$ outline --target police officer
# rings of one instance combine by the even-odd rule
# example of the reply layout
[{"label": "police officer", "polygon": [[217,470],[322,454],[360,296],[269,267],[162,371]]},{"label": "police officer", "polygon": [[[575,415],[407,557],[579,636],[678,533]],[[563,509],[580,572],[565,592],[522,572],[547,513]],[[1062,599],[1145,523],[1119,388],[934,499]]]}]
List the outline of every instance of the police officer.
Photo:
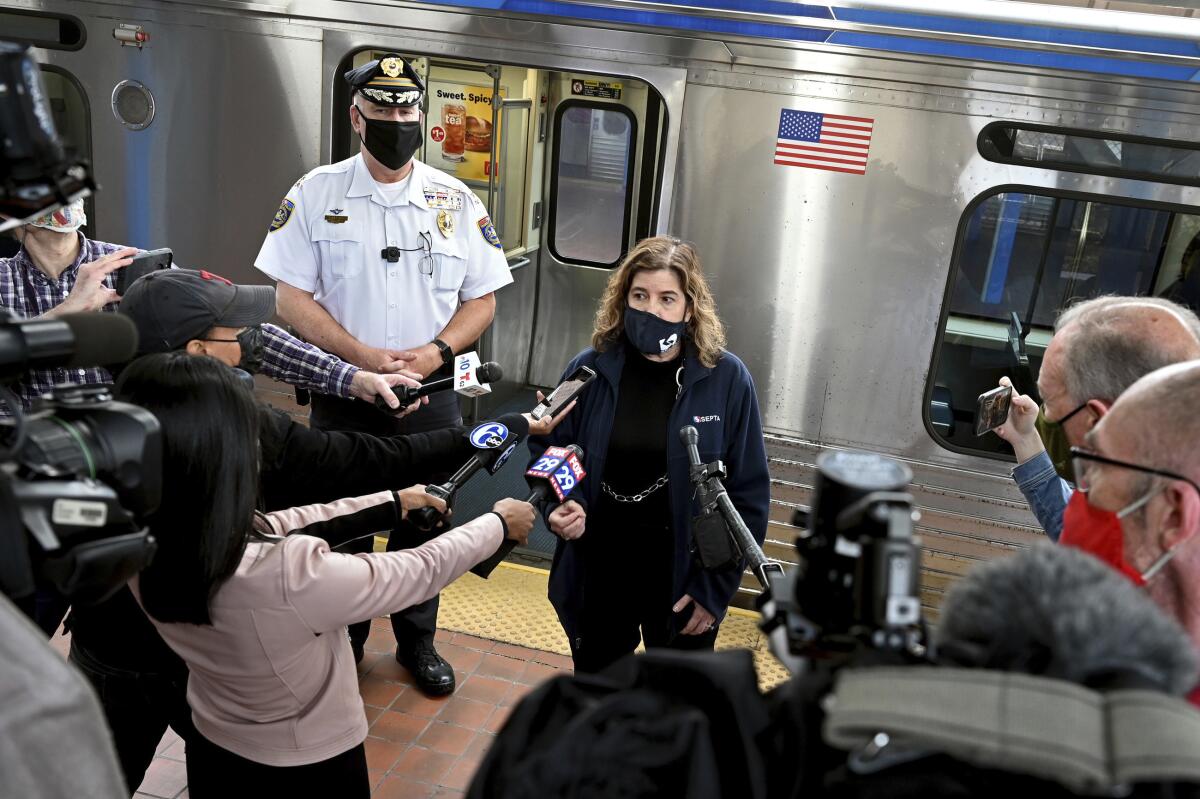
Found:
[{"label": "police officer", "polygon": [[[482,203],[462,182],[413,158],[422,140],[420,104],[425,86],[411,66],[398,56],[390,54],[344,74],[352,90],[350,121],[363,146],[358,156],[311,171],[291,188],[277,211],[255,265],[277,281],[277,311],[309,341],[371,371],[386,373],[407,369],[425,378],[452,365],[454,355],[470,346],[490,324],[495,310],[494,292],[512,281],[499,240]],[[367,404],[314,395],[310,422],[318,428],[388,434],[421,432],[456,424],[461,420],[455,393],[432,394],[428,405],[399,421]],[[431,696],[454,691],[454,671],[436,652],[433,641],[438,601],[437,597],[391,617],[399,661],[413,674],[418,687]],[[351,642],[358,657],[369,630],[369,622],[351,629]]]}]

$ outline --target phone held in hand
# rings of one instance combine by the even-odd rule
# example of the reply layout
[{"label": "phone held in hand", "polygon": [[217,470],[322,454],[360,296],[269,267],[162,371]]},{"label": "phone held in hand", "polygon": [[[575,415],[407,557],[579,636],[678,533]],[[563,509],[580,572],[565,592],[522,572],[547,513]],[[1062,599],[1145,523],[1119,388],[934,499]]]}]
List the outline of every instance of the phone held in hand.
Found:
[{"label": "phone held in hand", "polygon": [[1012,387],[1002,386],[979,395],[976,416],[975,435],[980,436],[999,427],[1007,421],[1011,405],[1012,393]]},{"label": "phone held in hand", "polygon": [[534,408],[531,414],[534,420],[540,420],[548,415],[554,417],[574,399],[579,395],[586,386],[596,375],[595,371],[586,366],[580,366],[548,396]]},{"label": "phone held in hand", "polygon": [[173,262],[173,252],[169,247],[137,253],[128,266],[115,270],[115,289],[119,295],[124,295],[129,287],[139,278],[154,271],[170,268]]}]

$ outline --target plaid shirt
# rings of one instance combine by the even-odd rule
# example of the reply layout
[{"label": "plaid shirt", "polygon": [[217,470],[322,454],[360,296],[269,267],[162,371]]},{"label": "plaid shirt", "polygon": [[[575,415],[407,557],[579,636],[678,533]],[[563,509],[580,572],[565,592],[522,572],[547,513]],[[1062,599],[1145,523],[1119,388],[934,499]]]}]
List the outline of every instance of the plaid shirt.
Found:
[{"label": "plaid shirt", "polygon": [[[79,256],[57,279],[51,278],[36,267],[24,248],[11,258],[0,258],[0,307],[16,316],[28,319],[40,316],[63,302],[74,287],[80,266],[122,249],[123,245],[92,241],[79,232],[81,246]],[[264,341],[263,374],[299,387],[343,397],[349,396],[350,385],[357,368],[307,343],[300,341],[274,325],[264,324]],[[68,369],[62,368],[31,370],[13,387],[27,410],[35,398],[48,393],[56,385],[112,384],[112,377],[108,370],[99,367],[87,369]],[[114,276],[110,274],[104,278],[104,286],[115,289]],[[115,313],[118,305],[114,302],[102,310]]]}]

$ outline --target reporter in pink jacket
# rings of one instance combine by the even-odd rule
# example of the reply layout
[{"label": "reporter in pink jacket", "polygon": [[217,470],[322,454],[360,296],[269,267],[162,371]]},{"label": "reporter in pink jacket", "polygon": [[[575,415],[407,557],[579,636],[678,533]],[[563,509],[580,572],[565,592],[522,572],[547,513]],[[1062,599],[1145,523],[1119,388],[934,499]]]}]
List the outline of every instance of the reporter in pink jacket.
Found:
[{"label": "reporter in pink jacket", "polygon": [[197,799],[270,791],[271,795],[368,797],[370,792],[364,748],[367,725],[345,626],[426,600],[478,562],[495,552],[505,536],[525,542],[535,515],[529,504],[509,499],[499,501],[491,512],[445,533],[417,548],[392,552],[348,555],[332,551],[330,545],[391,528],[413,508],[428,505],[445,508],[419,486],[267,514],[256,513],[258,414],[251,393],[228,367],[212,359],[169,353],[142,358],[125,369],[118,384],[119,397],[152,410],[163,427],[163,502],[148,524],[160,547],[152,564],[130,583],[135,596],[169,646],[187,663],[190,671],[187,694],[198,735],[186,743],[189,795]]}]

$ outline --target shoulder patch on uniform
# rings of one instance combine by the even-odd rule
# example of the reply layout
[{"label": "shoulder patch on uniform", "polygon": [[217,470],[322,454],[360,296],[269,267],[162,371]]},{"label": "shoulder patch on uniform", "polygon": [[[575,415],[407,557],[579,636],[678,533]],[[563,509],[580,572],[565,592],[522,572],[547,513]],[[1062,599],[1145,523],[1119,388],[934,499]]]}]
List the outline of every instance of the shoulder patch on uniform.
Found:
[{"label": "shoulder patch on uniform", "polygon": [[463,210],[463,192],[456,189],[433,185],[425,185],[422,190],[429,209],[454,210]]},{"label": "shoulder patch on uniform", "polygon": [[294,211],[295,205],[291,200],[284,198],[275,214],[272,222],[269,228],[269,233],[273,233],[286,225]]},{"label": "shoulder patch on uniform", "polygon": [[483,237],[490,245],[499,249],[503,249],[502,244],[489,217],[485,215],[478,220],[477,223]]}]

